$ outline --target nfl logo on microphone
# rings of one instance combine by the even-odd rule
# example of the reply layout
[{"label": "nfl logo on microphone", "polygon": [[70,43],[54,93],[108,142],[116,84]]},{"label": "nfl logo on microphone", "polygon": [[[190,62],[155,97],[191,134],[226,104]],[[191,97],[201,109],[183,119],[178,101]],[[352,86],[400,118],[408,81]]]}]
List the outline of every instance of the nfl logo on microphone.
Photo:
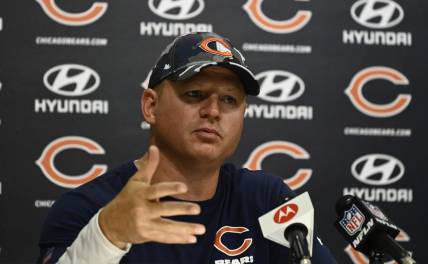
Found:
[{"label": "nfl logo on microphone", "polygon": [[365,217],[358,208],[354,205],[352,205],[352,207],[348,210],[344,212],[344,216],[339,222],[343,229],[347,230],[346,231],[349,235],[353,235],[361,229],[365,220]]}]

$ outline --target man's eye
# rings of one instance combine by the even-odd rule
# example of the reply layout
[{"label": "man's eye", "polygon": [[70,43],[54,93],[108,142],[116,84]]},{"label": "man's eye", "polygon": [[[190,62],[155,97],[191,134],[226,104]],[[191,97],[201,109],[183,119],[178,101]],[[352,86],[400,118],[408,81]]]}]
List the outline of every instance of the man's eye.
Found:
[{"label": "man's eye", "polygon": [[235,104],[237,103],[237,99],[235,97],[231,96],[225,96],[223,99],[224,102],[228,104]]},{"label": "man's eye", "polygon": [[187,96],[195,98],[198,98],[203,96],[203,93],[201,91],[195,90],[190,90],[192,91],[187,91],[186,94]]}]

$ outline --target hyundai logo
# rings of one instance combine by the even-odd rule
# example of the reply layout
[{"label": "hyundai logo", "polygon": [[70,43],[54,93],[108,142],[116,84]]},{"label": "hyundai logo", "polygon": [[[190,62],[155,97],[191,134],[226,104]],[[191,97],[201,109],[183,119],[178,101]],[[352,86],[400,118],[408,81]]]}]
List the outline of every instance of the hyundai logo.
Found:
[{"label": "hyundai logo", "polygon": [[203,0],[164,0],[156,1],[156,5],[154,0],[149,0],[148,4],[150,9],[156,14],[164,18],[174,20],[184,20],[189,19],[195,17],[201,13],[204,8],[204,4]]},{"label": "hyundai logo", "polygon": [[369,154],[361,157],[354,161],[351,167],[351,171],[353,176],[358,180],[366,184],[379,186],[384,185],[388,185],[396,182],[401,179],[405,171],[403,163],[394,157],[384,154]]},{"label": "hyundai logo", "polygon": [[43,79],[45,86],[51,91],[59,95],[76,97],[77,96],[82,96],[90,93],[97,89],[100,83],[100,78],[98,74],[92,69],[86,66],[77,64],[63,64],[54,67],[47,71],[44,76]]},{"label": "hyundai logo", "polygon": [[295,74],[286,71],[278,70],[271,70],[263,72],[256,75],[256,79],[260,82],[260,93],[258,97],[264,100],[272,102],[286,102],[294,100],[301,96],[305,90],[305,86],[303,80]]},{"label": "hyundai logo", "polygon": [[400,23],[404,16],[404,12],[401,6],[395,2],[391,0],[359,0],[352,5],[351,10],[351,15],[354,20],[358,23],[366,27],[377,29],[381,29],[390,28]]}]

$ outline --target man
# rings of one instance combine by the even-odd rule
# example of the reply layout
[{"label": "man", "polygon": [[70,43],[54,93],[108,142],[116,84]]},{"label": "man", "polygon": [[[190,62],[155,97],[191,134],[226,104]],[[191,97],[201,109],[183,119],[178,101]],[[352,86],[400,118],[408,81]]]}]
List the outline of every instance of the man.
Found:
[{"label": "man", "polygon": [[[242,131],[247,95],[258,95],[259,86],[253,75],[244,63],[244,57],[228,40],[214,33],[193,33],[176,38],[161,55],[149,78],[148,88],[143,93],[141,110],[145,119],[151,126],[148,152],[140,159],[127,163],[64,195],[56,202],[47,218],[40,241],[41,254],[39,260],[43,263],[135,263],[286,263],[288,256],[288,249],[263,238],[257,218],[282,203],[293,194],[280,178],[269,175],[261,171],[255,172],[222,164],[236,150]],[[336,263],[328,250],[315,241],[313,263]]]}]

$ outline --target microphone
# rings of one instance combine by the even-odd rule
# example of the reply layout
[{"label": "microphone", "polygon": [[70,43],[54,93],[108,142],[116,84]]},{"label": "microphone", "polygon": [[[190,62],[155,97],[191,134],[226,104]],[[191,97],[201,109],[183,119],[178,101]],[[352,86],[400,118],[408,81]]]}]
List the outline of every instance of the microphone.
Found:
[{"label": "microphone", "polygon": [[362,200],[350,195],[345,195],[338,200],[336,206],[337,219],[335,223],[335,227],[354,248],[370,257],[370,263],[379,263],[379,256],[385,253],[389,255],[400,264],[411,264],[416,263],[407,251],[393,239],[400,233],[399,228],[376,206],[366,201]]},{"label": "microphone", "polygon": [[261,229],[264,237],[279,244],[291,249],[290,258],[294,264],[296,260],[301,264],[311,264],[310,257],[312,256],[314,217],[314,210],[308,192],[306,192],[298,196],[297,196],[258,218]]}]

